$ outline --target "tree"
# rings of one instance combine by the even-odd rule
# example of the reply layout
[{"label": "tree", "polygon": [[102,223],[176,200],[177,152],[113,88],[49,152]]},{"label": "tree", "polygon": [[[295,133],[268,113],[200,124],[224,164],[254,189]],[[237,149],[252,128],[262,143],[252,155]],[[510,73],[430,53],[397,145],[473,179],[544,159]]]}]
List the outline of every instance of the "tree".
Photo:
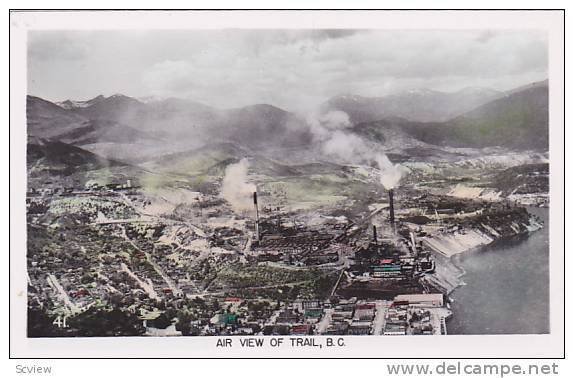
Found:
[{"label": "tree", "polygon": [[54,319],[50,318],[44,311],[38,308],[28,308],[27,325],[27,333],[28,337],[57,337],[66,336],[66,330],[62,328],[58,328],[54,323]]},{"label": "tree", "polygon": [[86,311],[74,317],[69,319],[68,323],[76,336],[90,337],[97,336],[137,336],[142,335],[145,331],[141,320],[134,314],[122,310],[116,307],[110,311],[103,309],[97,309],[92,307]]},{"label": "tree", "polygon": [[89,272],[87,272],[82,275],[80,282],[83,284],[91,283],[93,280],[93,278]]},{"label": "tree", "polygon": [[185,311],[178,311],[177,316],[176,330],[181,331],[183,336],[188,336],[192,334],[191,320],[192,321],[193,320],[193,316],[187,312]]}]

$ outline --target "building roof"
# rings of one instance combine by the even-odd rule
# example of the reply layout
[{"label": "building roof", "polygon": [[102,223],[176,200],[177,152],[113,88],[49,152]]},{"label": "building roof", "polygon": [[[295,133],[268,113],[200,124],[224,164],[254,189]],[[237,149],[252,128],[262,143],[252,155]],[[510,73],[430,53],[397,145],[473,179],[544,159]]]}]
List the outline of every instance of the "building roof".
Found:
[{"label": "building roof", "polygon": [[397,295],[394,299],[394,301],[399,302],[407,301],[410,302],[436,301],[443,301],[443,294],[441,293],[435,293],[431,294],[405,294]]}]

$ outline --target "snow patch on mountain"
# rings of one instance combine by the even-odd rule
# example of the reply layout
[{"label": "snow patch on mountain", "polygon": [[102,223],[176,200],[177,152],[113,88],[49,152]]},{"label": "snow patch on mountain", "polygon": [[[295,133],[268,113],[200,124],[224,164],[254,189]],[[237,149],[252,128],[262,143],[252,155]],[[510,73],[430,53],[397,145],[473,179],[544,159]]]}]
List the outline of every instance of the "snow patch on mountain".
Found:
[{"label": "snow patch on mountain", "polygon": [[67,110],[70,110],[80,108],[86,108],[91,106],[105,99],[105,97],[101,95],[91,99],[82,101],[83,100],[70,100],[70,99],[60,102],[56,102],[56,106],[57,105]]}]

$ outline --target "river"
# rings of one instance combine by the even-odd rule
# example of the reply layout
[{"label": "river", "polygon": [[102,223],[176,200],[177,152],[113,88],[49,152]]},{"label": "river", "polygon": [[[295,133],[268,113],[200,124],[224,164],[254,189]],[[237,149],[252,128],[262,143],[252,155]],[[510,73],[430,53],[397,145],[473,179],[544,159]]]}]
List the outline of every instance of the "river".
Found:
[{"label": "river", "polygon": [[447,324],[448,334],[540,334],[549,332],[549,263],[548,208],[529,208],[529,212],[535,214],[544,221],[544,228],[520,239],[499,241],[490,246],[453,257],[453,262],[464,269],[465,274],[461,279],[467,284],[456,289],[451,295],[455,302],[451,304],[454,314]]}]

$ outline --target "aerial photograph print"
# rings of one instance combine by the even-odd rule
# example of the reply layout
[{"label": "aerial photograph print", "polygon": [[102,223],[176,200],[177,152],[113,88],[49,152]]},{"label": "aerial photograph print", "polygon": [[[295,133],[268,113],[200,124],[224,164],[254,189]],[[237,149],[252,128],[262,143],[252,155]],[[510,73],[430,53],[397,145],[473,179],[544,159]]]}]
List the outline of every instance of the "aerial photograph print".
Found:
[{"label": "aerial photograph print", "polygon": [[27,31],[26,152],[26,338],[214,336],[347,335],[382,338],[417,335],[535,335],[550,334],[549,228],[549,44],[545,29],[225,29],[137,30],[31,30]]}]

